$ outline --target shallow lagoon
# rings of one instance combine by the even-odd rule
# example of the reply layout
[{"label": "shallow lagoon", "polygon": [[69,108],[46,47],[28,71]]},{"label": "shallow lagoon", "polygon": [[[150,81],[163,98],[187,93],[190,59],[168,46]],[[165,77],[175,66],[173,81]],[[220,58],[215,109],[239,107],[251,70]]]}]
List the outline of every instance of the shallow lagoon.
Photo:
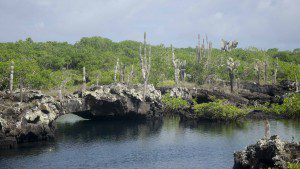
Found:
[{"label": "shallow lagoon", "polygon": [[[228,124],[205,122],[198,123],[184,122],[180,122],[179,117],[170,117],[163,120],[147,121],[122,121],[118,120],[102,121],[82,121],[74,123],[58,124],[58,128],[56,133],[57,137],[55,141],[47,142],[25,144],[18,148],[13,150],[1,150],[0,155],[0,160],[1,168],[111,168],[115,169],[132,168],[227,168],[232,168],[233,164],[233,151],[244,149],[248,145],[254,143],[264,135],[264,125],[263,121],[250,121],[239,124],[232,123]],[[271,134],[278,134],[282,139],[291,141],[294,136],[294,141],[300,141],[300,121],[275,121],[270,121],[271,130]]]}]

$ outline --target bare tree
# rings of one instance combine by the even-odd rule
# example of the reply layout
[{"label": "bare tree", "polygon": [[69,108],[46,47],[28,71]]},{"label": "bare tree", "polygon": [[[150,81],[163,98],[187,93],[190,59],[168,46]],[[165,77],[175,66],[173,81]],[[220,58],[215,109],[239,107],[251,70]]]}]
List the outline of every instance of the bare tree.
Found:
[{"label": "bare tree", "polygon": [[10,82],[9,89],[11,96],[13,93],[13,86],[14,72],[14,61],[11,62],[10,71]]},{"label": "bare tree", "polygon": [[181,81],[185,81],[185,77],[186,73],[185,74],[186,68],[186,60],[185,60],[181,62],[180,63],[180,79]]},{"label": "bare tree", "polygon": [[256,71],[257,79],[257,84],[260,85],[260,78],[261,72],[262,62],[260,60],[256,60],[255,64],[254,65],[254,70]]},{"label": "bare tree", "polygon": [[99,86],[99,83],[100,73],[97,73],[96,78],[96,86]]},{"label": "bare tree", "polygon": [[234,40],[235,41],[227,41],[223,39],[221,39],[221,50],[224,51],[230,51],[238,46],[238,41]]},{"label": "bare tree", "polygon": [[294,92],[299,92],[299,85],[297,76],[295,74],[295,89],[296,91]]},{"label": "bare tree", "polygon": [[[66,71],[66,68],[62,68],[61,72],[62,71],[61,81],[62,80],[59,87],[58,92],[58,100],[61,101],[63,100],[63,91],[66,87],[67,83],[71,80],[70,75],[69,77]],[[83,84],[82,87],[82,91],[86,90],[83,88],[85,88],[85,84]],[[83,80],[83,83],[85,83],[84,81],[86,80]]]},{"label": "bare tree", "polygon": [[125,64],[121,64],[120,68],[121,66],[120,71],[120,82],[122,82],[123,84],[125,76],[125,70],[126,68]]},{"label": "bare tree", "polygon": [[[294,77],[295,75],[295,89],[296,91],[294,92],[299,92],[299,84],[297,75],[299,74],[295,74]],[[298,68],[300,68],[300,64],[298,64]]]},{"label": "bare tree", "polygon": [[128,75],[127,84],[129,84],[133,77],[134,72],[133,69],[134,68],[132,64],[130,74]]},{"label": "bare tree", "polygon": [[201,47],[201,41],[200,34],[198,34],[198,44],[196,49],[197,61],[198,65],[201,61],[202,50]]},{"label": "bare tree", "polygon": [[277,82],[277,74],[279,66],[278,59],[278,57],[276,57],[276,62],[274,64],[273,80],[273,84],[274,86]]},{"label": "bare tree", "polygon": [[264,66],[264,83],[267,84],[268,76],[268,61],[266,60],[263,62]]},{"label": "bare tree", "polygon": [[173,46],[171,44],[172,56],[172,61],[174,69],[174,78],[176,85],[178,85],[178,81],[179,77],[178,76],[180,71],[179,68],[179,63],[178,59],[175,58],[175,55]]},{"label": "bare tree", "polygon": [[84,66],[83,68],[83,81],[82,88],[82,92],[85,92],[86,90],[86,70]]},{"label": "bare tree", "polygon": [[239,62],[232,60],[234,59],[230,57],[227,61],[227,69],[229,70],[230,86],[231,87],[230,90],[232,94],[233,92],[234,80],[235,76],[235,72],[234,72],[237,68],[239,66]]},{"label": "bare tree", "polygon": [[225,41],[227,40],[221,39],[221,50],[224,51],[228,51],[228,43],[230,42]]},{"label": "bare tree", "polygon": [[[207,69],[210,69],[211,58],[212,50],[212,42],[207,42],[207,48],[203,50],[207,51],[205,53],[206,57],[206,61],[205,66]],[[206,37],[208,40],[207,36]]]},{"label": "bare tree", "polygon": [[20,95],[20,101],[22,104],[23,100],[23,82],[24,80],[22,76],[19,81]]},{"label": "bare tree", "polygon": [[61,101],[63,100],[62,91],[62,87],[61,85],[58,91],[58,100]]},{"label": "bare tree", "polygon": [[229,41],[228,46],[228,50],[231,51],[231,50],[236,48],[238,45],[238,41],[234,40],[235,41]]},{"label": "bare tree", "polygon": [[119,67],[119,59],[118,57],[116,64],[114,74],[114,81],[116,84],[117,80],[117,75]]},{"label": "bare tree", "polygon": [[144,85],[143,98],[145,99],[146,92],[147,88],[148,79],[150,74],[151,62],[151,48],[150,44],[147,51],[146,33],[145,31],[144,36],[144,45],[143,43],[144,48],[144,52],[142,55],[142,46],[140,45],[139,53],[140,57],[140,63]]},{"label": "bare tree", "polygon": [[268,139],[270,136],[270,124],[268,120],[266,118],[264,121],[264,127],[265,131],[264,134],[266,139]]}]

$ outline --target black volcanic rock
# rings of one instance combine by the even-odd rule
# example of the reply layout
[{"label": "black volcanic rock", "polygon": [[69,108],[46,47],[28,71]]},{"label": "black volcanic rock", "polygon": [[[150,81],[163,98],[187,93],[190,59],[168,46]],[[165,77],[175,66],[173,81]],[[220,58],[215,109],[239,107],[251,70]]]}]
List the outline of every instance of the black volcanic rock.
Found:
[{"label": "black volcanic rock", "polygon": [[288,167],[288,163],[299,163],[300,159],[300,144],[292,142],[293,143],[281,141],[278,136],[274,135],[267,139],[260,139],[257,143],[253,145],[247,146],[245,150],[239,151],[234,153],[234,164],[233,169],[247,169],[266,168],[270,168],[268,167],[283,169]]}]

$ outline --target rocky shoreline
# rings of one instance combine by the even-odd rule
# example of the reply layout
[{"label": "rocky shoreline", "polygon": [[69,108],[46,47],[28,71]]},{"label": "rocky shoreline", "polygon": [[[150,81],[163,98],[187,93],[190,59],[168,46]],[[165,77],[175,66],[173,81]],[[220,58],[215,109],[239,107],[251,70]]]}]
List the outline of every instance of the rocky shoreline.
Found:
[{"label": "rocky shoreline", "polygon": [[[178,87],[165,87],[159,88],[163,95],[168,94],[172,97],[177,98],[181,98],[187,102],[188,106],[178,108],[174,110],[164,110],[167,111],[172,111],[179,115],[182,120],[193,120],[197,121],[208,120],[214,120],[212,119],[198,116],[194,108],[196,104],[208,103],[213,102],[218,99],[225,100],[227,105],[231,105],[243,109],[247,109],[247,107],[253,108],[243,116],[231,119],[235,121],[237,120],[258,119],[288,119],[295,118],[284,114],[268,113],[260,109],[259,110],[260,106],[264,106],[268,109],[271,104],[276,104],[280,105],[283,104],[285,98],[293,94],[294,93],[294,89],[291,83],[283,81],[280,85],[266,85],[262,86],[251,83],[244,83],[240,89],[235,93],[226,93],[223,91],[218,90],[218,88],[210,90],[206,89],[200,89],[198,88],[190,89]],[[225,121],[223,120],[215,120],[218,121]]]},{"label": "rocky shoreline", "polygon": [[281,169],[288,168],[288,164],[300,164],[300,142],[296,143],[297,142],[289,142],[281,141],[277,135],[275,135],[268,138],[261,139],[255,144],[247,146],[245,150],[239,151],[234,153],[234,164],[233,169],[245,169],[266,168],[276,168]]},{"label": "rocky shoreline", "polygon": [[[162,101],[162,96],[168,94],[173,98],[180,98],[184,100],[189,104],[185,107],[179,107],[175,110],[172,110],[171,114],[178,114],[182,120],[203,120],[196,115],[192,105],[197,104],[213,102],[213,98],[226,99],[228,103],[238,107],[251,105],[269,103],[281,103],[286,93],[290,92],[289,87],[283,85],[279,86],[265,85],[267,86],[259,86],[251,84],[243,84],[244,88],[240,90],[238,94],[225,93],[218,90],[196,89],[197,88],[190,89],[178,87],[167,87],[155,89],[153,85],[148,85],[144,99],[143,96],[143,85],[127,85],[119,83],[110,85],[98,86],[93,86],[83,92],[76,92],[70,95],[64,96],[62,100],[58,100],[50,96],[45,95],[39,91],[32,90],[24,92],[22,97],[23,103],[19,102],[20,98],[20,92],[16,92],[12,95],[5,91],[0,93],[0,147],[12,148],[20,143],[54,139],[55,120],[62,115],[71,113],[87,119],[116,118],[142,118],[146,119],[153,118],[160,118],[169,111]],[[254,112],[248,114],[245,118],[251,119],[254,118],[287,118],[283,116],[267,115],[262,112]]]},{"label": "rocky shoreline", "polygon": [[0,121],[0,148],[14,148],[18,143],[30,142],[54,139],[54,132],[56,127],[55,120],[62,115],[72,113],[85,118],[92,119],[112,117],[118,117],[125,118],[129,117],[140,118],[157,118],[162,117],[161,93],[151,85],[148,86],[148,90],[144,100],[142,90],[143,92],[143,85],[137,85],[129,86],[121,84],[111,84],[113,85],[99,86],[95,86],[84,92],[78,92],[64,97],[63,100],[56,100],[52,97],[43,94],[39,91],[27,91],[23,95],[23,103],[19,102],[20,92],[15,92],[12,96],[7,92],[1,92]]}]

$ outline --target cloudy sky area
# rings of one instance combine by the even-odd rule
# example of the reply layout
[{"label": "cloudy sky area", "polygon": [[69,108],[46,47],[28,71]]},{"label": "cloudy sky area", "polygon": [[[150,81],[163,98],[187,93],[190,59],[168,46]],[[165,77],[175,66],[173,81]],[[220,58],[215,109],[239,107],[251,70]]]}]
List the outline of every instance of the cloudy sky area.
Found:
[{"label": "cloudy sky area", "polygon": [[0,42],[16,41],[30,36],[35,41],[66,41],[72,43],[79,41],[81,37],[98,36],[108,37],[114,41],[131,40],[141,41],[143,37],[143,31],[147,32],[150,43],[155,44],[175,45],[177,47],[182,47],[195,46],[197,42],[197,34],[203,35],[207,34],[209,38],[213,43],[215,47],[219,47],[221,38],[231,40],[235,39],[239,41],[241,47],[253,46],[264,49],[276,47],[282,50],[300,48],[300,0],[0,0]]}]

